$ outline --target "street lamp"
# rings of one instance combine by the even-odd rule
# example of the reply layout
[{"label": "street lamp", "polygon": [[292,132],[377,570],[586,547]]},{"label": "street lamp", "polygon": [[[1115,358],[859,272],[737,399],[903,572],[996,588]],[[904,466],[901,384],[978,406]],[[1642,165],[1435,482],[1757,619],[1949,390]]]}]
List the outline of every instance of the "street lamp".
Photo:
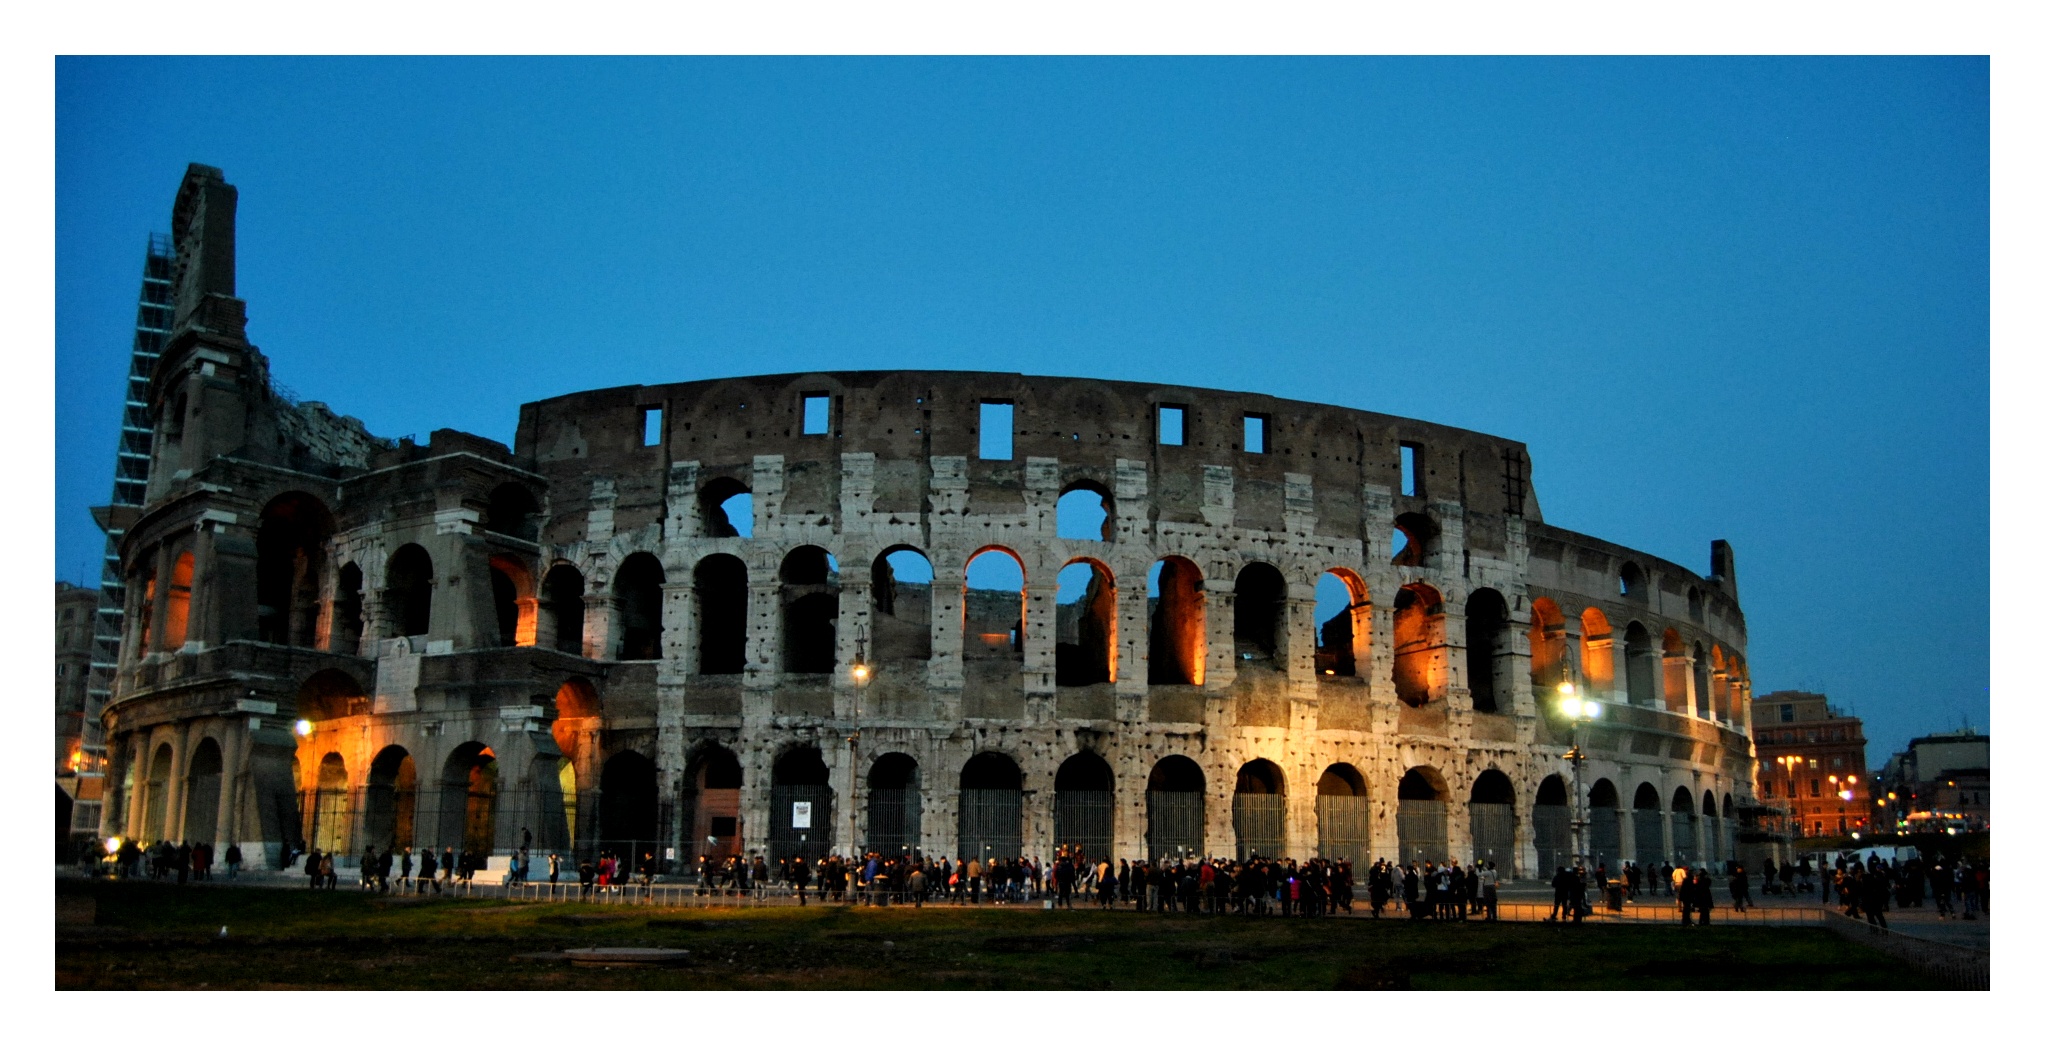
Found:
[{"label": "street lamp", "polygon": [[854,858],[856,862],[864,858],[857,827],[859,816],[857,792],[860,775],[858,752],[860,736],[859,721],[864,689],[871,676],[871,668],[866,659],[866,640],[863,631],[857,642],[851,673],[854,684],[854,700],[852,710],[852,725],[848,740],[850,755],[850,780],[849,784],[851,843],[855,850]]},{"label": "street lamp", "polygon": [[1576,863],[1580,869],[1589,867],[1587,840],[1588,821],[1584,795],[1583,766],[1586,756],[1583,750],[1581,731],[1583,723],[1601,718],[1602,706],[1598,701],[1578,697],[1574,681],[1566,677],[1557,688],[1560,694],[1559,709],[1572,723],[1572,745],[1566,756],[1573,768],[1574,786],[1574,803],[1572,829]]}]

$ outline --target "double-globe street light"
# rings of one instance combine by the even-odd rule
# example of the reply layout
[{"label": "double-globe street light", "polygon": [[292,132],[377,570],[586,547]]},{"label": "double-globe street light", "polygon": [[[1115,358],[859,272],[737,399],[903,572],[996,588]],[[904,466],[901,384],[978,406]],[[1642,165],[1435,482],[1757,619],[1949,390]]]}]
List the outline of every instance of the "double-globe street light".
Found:
[{"label": "double-globe street light", "polygon": [[1572,828],[1577,875],[1585,875],[1589,866],[1587,840],[1588,823],[1583,780],[1583,764],[1586,758],[1582,741],[1582,728],[1585,723],[1599,719],[1602,714],[1602,705],[1597,701],[1579,696],[1573,679],[1565,678],[1557,688],[1561,696],[1558,706],[1560,712],[1570,721],[1572,730],[1572,746],[1566,756],[1573,768],[1574,796]]}]

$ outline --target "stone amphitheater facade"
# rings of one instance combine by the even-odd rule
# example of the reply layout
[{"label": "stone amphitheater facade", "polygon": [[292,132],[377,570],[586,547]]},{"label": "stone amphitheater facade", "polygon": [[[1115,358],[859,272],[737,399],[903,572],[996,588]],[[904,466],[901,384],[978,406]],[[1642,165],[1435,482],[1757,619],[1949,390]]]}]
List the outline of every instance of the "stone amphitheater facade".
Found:
[{"label": "stone amphitheater facade", "polygon": [[[110,763],[105,835],[231,841],[283,861],[293,848],[413,845],[488,851],[616,848],[681,867],[697,856],[884,848],[951,856],[1045,855],[1062,842],[1127,858],[1195,853],[1494,859],[1531,876],[1567,852],[1570,725],[1556,710],[1566,680],[1608,709],[1584,734],[1591,849],[1603,859],[1727,859],[1738,852],[1737,813],[1754,801],[1743,630],[1730,547],[1713,543],[1710,576],[1543,521],[1524,444],[1438,424],[1249,393],[1008,373],[893,371],[770,375],[578,392],[521,406],[514,447],[444,429],[425,442],[380,440],[320,406],[279,397],[233,297],[233,187],[195,165],[178,194],[176,327],[151,384],[157,420],[148,504],[126,529],[130,632],[106,721]],[[984,557],[1009,557],[1021,591],[968,586]],[[1349,606],[1317,615],[1317,594],[1339,582]],[[1059,587],[1075,563],[1091,581]]]}]

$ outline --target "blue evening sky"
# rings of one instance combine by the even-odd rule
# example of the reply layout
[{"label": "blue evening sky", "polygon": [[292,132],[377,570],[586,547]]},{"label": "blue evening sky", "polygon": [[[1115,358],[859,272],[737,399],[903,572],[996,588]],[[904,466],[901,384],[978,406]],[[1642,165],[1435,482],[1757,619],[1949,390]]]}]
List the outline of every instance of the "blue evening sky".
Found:
[{"label": "blue evening sky", "polygon": [[241,190],[239,289],[278,381],[394,437],[450,426],[510,442],[519,403],[591,387],[817,369],[992,369],[1250,390],[1428,419],[1527,441],[1545,519],[1705,571],[1712,538],[1735,545],[1756,689],[1819,688],[1867,719],[1874,761],[1921,732],[1989,723],[1988,64],[1985,59],[755,60],[664,61],[61,59],[56,62],[57,573],[95,585],[102,540],[86,509],[106,499],[142,253],[189,161],[218,165]]}]

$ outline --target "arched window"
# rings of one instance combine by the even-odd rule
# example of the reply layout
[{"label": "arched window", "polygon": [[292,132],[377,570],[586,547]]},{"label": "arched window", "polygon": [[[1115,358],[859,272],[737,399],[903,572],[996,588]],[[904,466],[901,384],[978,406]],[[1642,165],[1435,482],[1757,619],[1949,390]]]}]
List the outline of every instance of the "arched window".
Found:
[{"label": "arched window", "polygon": [[817,546],[807,545],[794,549],[784,557],[780,572],[783,632],[782,670],[797,674],[827,674],[836,668],[836,625],[838,614],[838,579],[836,559]]},{"label": "arched window", "polygon": [[1531,672],[1533,683],[1537,688],[1552,689],[1564,682],[1567,665],[1563,615],[1559,607],[1551,598],[1536,598],[1532,606],[1532,622],[1530,630]]},{"label": "arched window", "polygon": [[168,831],[168,802],[174,757],[171,745],[166,742],[157,744],[149,765],[144,803],[143,832],[145,843],[164,840]]},{"label": "arched window", "polygon": [[1058,573],[1056,679],[1058,686],[1086,686],[1114,681],[1117,663],[1116,583],[1103,562],[1084,558],[1067,563]]},{"label": "arched window", "polygon": [[1591,868],[1602,862],[1609,867],[1618,867],[1620,863],[1620,835],[1618,819],[1619,796],[1615,785],[1608,779],[1600,779],[1591,787],[1588,798],[1590,807],[1587,840]]},{"label": "arched window", "polygon": [[708,481],[698,495],[704,535],[711,537],[732,537],[751,538],[753,531],[752,495],[748,488],[735,478],[721,477]]},{"label": "arched window", "polygon": [[313,793],[302,807],[311,812],[311,823],[306,834],[317,850],[338,855],[352,849],[351,814],[345,759],[337,752],[327,752],[319,764]]},{"label": "arched window", "polygon": [[1150,601],[1149,684],[1154,685],[1201,685],[1204,680],[1205,635],[1204,600],[1200,570],[1191,560],[1171,555],[1152,564],[1148,580]]},{"label": "arched window", "polygon": [[1359,575],[1344,567],[1321,574],[1316,585],[1316,674],[1323,677],[1369,679],[1371,664],[1371,607],[1367,587]]},{"label": "arched window", "polygon": [[1509,705],[1511,693],[1509,626],[1508,612],[1503,596],[1493,589],[1482,588],[1473,592],[1466,605],[1466,679],[1471,695],[1473,709],[1478,712],[1494,713]]},{"label": "arched window", "polygon": [[978,551],[967,561],[964,609],[965,656],[968,660],[1005,662],[1015,674],[1020,674],[1026,608],[1022,593],[1024,574],[1020,558],[1006,548],[990,547]]},{"label": "arched window", "polygon": [[357,564],[351,562],[342,566],[337,575],[335,596],[328,650],[335,653],[356,654],[359,650],[364,623],[363,614],[363,572]]},{"label": "arched window", "polygon": [[1429,557],[1433,552],[1438,531],[1431,520],[1423,513],[1405,513],[1395,518],[1391,561],[1394,566],[1422,567],[1426,565]]},{"label": "arched window", "polygon": [[376,846],[380,851],[413,845],[415,840],[417,781],[416,763],[405,748],[392,744],[378,752],[371,764],[364,796],[364,843]]},{"label": "arched window", "polygon": [[1688,589],[1686,597],[1687,613],[1690,620],[1701,624],[1704,618],[1705,604],[1703,596],[1698,587],[1692,586]]},{"label": "arched window", "polygon": [[1684,865],[1705,856],[1699,849],[1696,812],[1691,794],[1687,788],[1679,786],[1672,794],[1670,801],[1671,821],[1671,837],[1668,843],[1672,858],[1678,865]]},{"label": "arched window", "polygon": [[1680,714],[1690,714],[1691,678],[1685,667],[1688,661],[1685,641],[1673,628],[1664,631],[1662,639],[1662,674],[1664,709],[1670,712]]},{"label": "arched window", "polygon": [[1248,860],[1251,856],[1284,857],[1287,851],[1285,807],[1286,786],[1282,770],[1269,760],[1255,759],[1245,764],[1238,772],[1234,800],[1233,818],[1236,837],[1236,860]]},{"label": "arched window", "polygon": [[186,643],[193,586],[194,558],[193,553],[187,552],[178,556],[173,565],[165,611],[164,632],[164,649],[177,650]]},{"label": "arched window", "polygon": [[1644,782],[1637,787],[1633,803],[1633,822],[1635,841],[1635,860],[1642,864],[1660,864],[1667,858],[1661,814],[1661,802],[1658,792],[1651,784]]},{"label": "arched window", "polygon": [[1446,639],[1441,597],[1432,587],[1417,582],[1403,587],[1396,596],[1394,612],[1394,683],[1398,700],[1416,708],[1425,705],[1435,696],[1446,673]]},{"label": "arched window", "polygon": [[1640,622],[1629,622],[1625,635],[1625,656],[1627,687],[1630,704],[1651,708],[1658,703],[1655,689],[1660,658],[1649,632]]},{"label": "arched window", "polygon": [[1717,709],[1716,704],[1717,700],[1712,677],[1712,664],[1708,653],[1701,642],[1692,647],[1694,692],[1697,707],[1696,716],[1708,720],[1716,718]]},{"label": "arched window", "polygon": [[698,749],[688,762],[683,779],[684,830],[690,856],[719,861],[747,852],[740,816],[740,802],[743,773],[740,762],[730,750],[713,743]]},{"label": "arched window", "polygon": [[385,609],[389,637],[422,636],[430,633],[432,608],[433,566],[429,554],[417,544],[404,544],[393,553],[385,571]]},{"label": "arched window", "polygon": [[875,661],[902,660],[929,660],[931,656],[931,605],[933,573],[929,560],[918,550],[908,546],[895,546],[875,559],[871,577],[871,659]]},{"label": "arched window", "polygon": [[1591,693],[1602,698],[1611,693],[1614,677],[1612,631],[1609,620],[1601,610],[1595,607],[1587,607],[1581,614],[1583,652],[1582,665],[1583,683]]},{"label": "arched window", "polygon": [[808,745],[797,745],[783,751],[772,766],[769,861],[777,865],[782,860],[800,856],[812,864],[831,851],[834,810],[834,793],[829,782],[829,772],[818,749]]},{"label": "arched window", "polygon": [[553,649],[584,657],[585,581],[583,574],[571,564],[557,563],[547,574],[542,588],[541,609],[551,633]]},{"label": "arched window", "polygon": [[1081,481],[1070,486],[1060,495],[1056,507],[1056,532],[1058,537],[1065,539],[1107,541],[1112,539],[1112,498],[1106,488],[1091,481]]},{"label": "arched window", "polygon": [[1242,663],[1263,665],[1283,670],[1281,662],[1284,612],[1287,595],[1285,580],[1277,569],[1266,563],[1250,562],[1241,569],[1235,581],[1233,634],[1236,656]]},{"label": "arched window", "polygon": [[1538,787],[1532,814],[1534,838],[1537,859],[1536,874],[1545,880],[1552,877],[1557,868],[1568,864],[1572,847],[1569,790],[1560,774],[1551,774],[1544,778]]},{"label": "arched window", "polygon": [[612,583],[619,631],[617,659],[627,661],[660,659],[662,655],[664,569],[658,558],[648,552],[638,552],[626,557],[617,570]]},{"label": "arched window", "polygon": [[498,766],[494,750],[480,742],[470,741],[455,748],[444,762],[441,777],[441,802],[440,839],[458,840],[461,850],[483,859],[496,851],[496,806],[498,787]]},{"label": "arched window", "polygon": [[182,839],[195,842],[213,842],[216,835],[223,769],[221,750],[217,742],[210,736],[201,740],[194,750],[187,770],[185,814],[183,824]]},{"label": "arched window", "polygon": [[318,499],[299,491],[274,497],[263,510],[258,524],[256,594],[258,638],[262,641],[282,645],[309,647],[317,644],[320,590],[328,540],[334,530],[331,514]]},{"label": "arched window", "polygon": [[704,675],[736,675],[744,672],[747,661],[747,624],[750,612],[749,576],[744,562],[735,556],[721,553],[708,556],[697,563],[693,576],[698,629],[697,672]]},{"label": "arched window", "polygon": [[493,605],[496,627],[495,638],[499,647],[532,646],[537,632],[537,602],[534,596],[530,572],[524,564],[508,556],[492,555],[490,565]]},{"label": "arched window", "polygon": [[1641,567],[1630,561],[1621,565],[1619,577],[1619,589],[1622,596],[1632,601],[1645,602],[1647,595],[1647,576]]}]

